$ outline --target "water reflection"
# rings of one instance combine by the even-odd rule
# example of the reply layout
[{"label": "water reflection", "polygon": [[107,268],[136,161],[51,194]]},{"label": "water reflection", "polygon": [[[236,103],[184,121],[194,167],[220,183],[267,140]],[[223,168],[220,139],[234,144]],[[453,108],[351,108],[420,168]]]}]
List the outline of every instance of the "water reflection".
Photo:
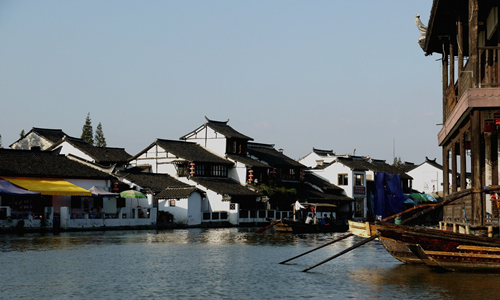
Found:
[{"label": "water reflection", "polygon": [[78,233],[7,235],[0,236],[0,265],[0,277],[4,279],[0,288],[1,298],[33,298],[42,299],[65,298],[92,298],[213,299],[296,299],[313,298],[356,299],[375,298],[408,299],[496,299],[500,291],[500,275],[441,272],[422,266],[411,266],[403,265],[388,254],[378,242],[374,241],[305,273],[301,271],[359,242],[360,238],[348,238],[281,266],[278,262],[315,248],[343,235],[344,233],[300,235],[284,234],[267,231],[262,234],[254,234],[255,228],[226,228],[222,229],[206,229],[87,232]]}]

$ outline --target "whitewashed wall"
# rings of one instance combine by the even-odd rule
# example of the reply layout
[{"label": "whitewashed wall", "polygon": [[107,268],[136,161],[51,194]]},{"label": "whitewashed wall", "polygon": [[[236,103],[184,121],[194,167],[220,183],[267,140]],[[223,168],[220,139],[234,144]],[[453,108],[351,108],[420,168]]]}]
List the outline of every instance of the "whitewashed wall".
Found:
[{"label": "whitewashed wall", "polygon": [[40,147],[42,151],[43,150],[47,149],[48,147],[52,146],[52,142],[40,137],[38,134],[31,132],[21,140],[16,142],[12,144],[10,148],[13,149],[19,149],[30,150],[32,146],[33,147]]},{"label": "whitewashed wall", "polygon": [[[427,163],[425,163],[406,173],[413,178],[412,186],[415,190],[426,193],[436,193],[439,191],[443,191],[443,171],[440,169]],[[451,184],[451,175],[449,181]]]},{"label": "whitewashed wall", "polygon": [[58,146],[57,149],[61,149],[60,152],[60,154],[66,155],[71,154],[77,157],[84,159],[88,161],[95,162],[95,160],[80,150],[76,148],[72,145],[70,144],[66,141],[62,142],[59,148]]}]

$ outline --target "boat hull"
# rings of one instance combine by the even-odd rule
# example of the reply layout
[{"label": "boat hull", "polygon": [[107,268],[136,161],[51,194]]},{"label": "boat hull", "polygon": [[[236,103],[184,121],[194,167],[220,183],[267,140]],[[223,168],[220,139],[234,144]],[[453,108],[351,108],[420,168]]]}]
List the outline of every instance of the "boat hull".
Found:
[{"label": "boat hull", "polygon": [[423,262],[431,266],[437,266],[454,271],[481,271],[500,272],[500,239],[476,236],[456,233],[434,229],[419,228],[406,226],[380,223],[376,223],[376,228],[381,240],[392,240],[396,243],[405,245],[410,251]]},{"label": "boat hull", "polygon": [[[393,257],[402,262],[406,264],[424,264],[424,262],[411,251],[406,244],[392,239],[382,238],[379,237],[378,239],[383,246]],[[361,237],[368,238],[378,233],[377,232],[374,223],[364,222],[358,222],[349,220],[349,231],[353,234]]]}]

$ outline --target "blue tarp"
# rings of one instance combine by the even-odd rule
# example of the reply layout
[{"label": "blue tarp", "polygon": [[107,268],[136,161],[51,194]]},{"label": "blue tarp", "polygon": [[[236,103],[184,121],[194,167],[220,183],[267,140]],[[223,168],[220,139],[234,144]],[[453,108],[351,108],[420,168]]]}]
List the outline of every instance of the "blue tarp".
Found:
[{"label": "blue tarp", "polygon": [[36,192],[29,191],[18,187],[6,180],[0,180],[0,194],[17,195],[27,195],[29,196],[40,195],[40,193]]},{"label": "blue tarp", "polygon": [[383,219],[384,218],[400,212],[404,210],[404,204],[405,198],[401,186],[401,180],[399,175],[395,174],[379,173],[375,173],[375,195],[374,199],[375,205],[375,212],[376,216]]}]

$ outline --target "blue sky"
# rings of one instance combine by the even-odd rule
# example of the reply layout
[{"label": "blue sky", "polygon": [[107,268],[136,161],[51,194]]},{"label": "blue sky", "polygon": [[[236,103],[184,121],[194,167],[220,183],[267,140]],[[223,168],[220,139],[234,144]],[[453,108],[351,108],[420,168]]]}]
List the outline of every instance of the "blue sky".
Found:
[{"label": "blue sky", "polygon": [[258,142],[274,144],[295,160],[304,156],[314,148],[331,149],[338,154],[351,153],[392,161],[394,153],[404,161],[420,163],[427,157],[442,160],[436,137],[442,120],[440,55],[426,57],[417,42],[420,34],[414,22],[415,13],[419,13],[423,22],[427,25],[432,0],[404,1],[160,1],[52,1],[21,1],[1,0],[0,8],[0,100],[3,105],[0,129],[3,147],[7,147],[19,138],[21,130],[29,131],[33,127],[61,129],[69,135],[79,137],[88,112],[94,128],[101,122],[108,146],[125,148],[133,156],[158,138],[175,140],[205,123],[205,117],[216,120],[230,120],[229,125]]}]

